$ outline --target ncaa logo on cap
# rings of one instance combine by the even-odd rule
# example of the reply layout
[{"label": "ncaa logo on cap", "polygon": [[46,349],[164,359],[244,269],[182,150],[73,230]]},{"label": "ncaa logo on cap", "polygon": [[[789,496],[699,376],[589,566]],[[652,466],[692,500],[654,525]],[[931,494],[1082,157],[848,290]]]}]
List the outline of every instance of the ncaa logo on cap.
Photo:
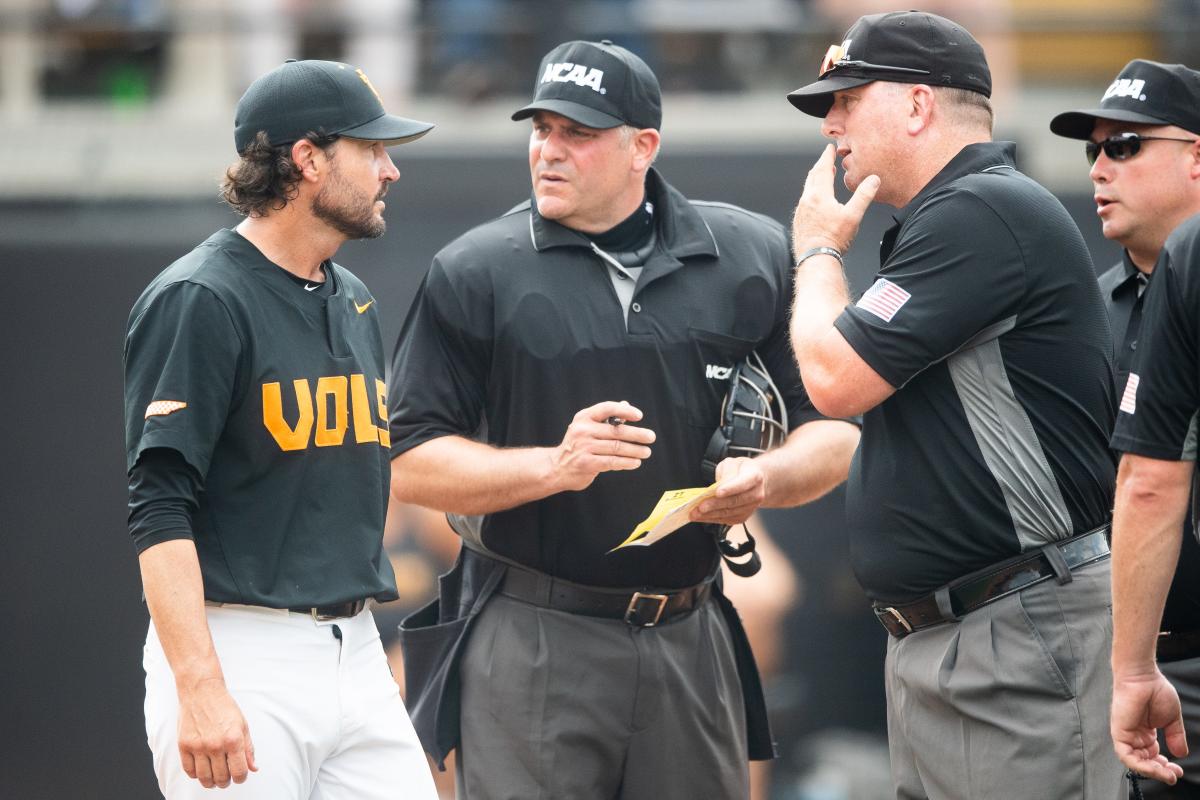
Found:
[{"label": "ncaa logo on cap", "polygon": [[590,88],[602,95],[607,93],[602,84],[604,71],[594,68],[590,68],[585,65],[568,62],[547,64],[540,83],[559,82],[570,82],[582,87]]},{"label": "ncaa logo on cap", "polygon": [[1057,135],[1082,140],[1088,140],[1098,119],[1154,125],[1172,125],[1193,133],[1200,133],[1200,72],[1181,64],[1168,64],[1135,58],[1125,65],[1105,91],[1098,107],[1063,112],[1051,119],[1050,130]]},{"label": "ncaa logo on cap", "polygon": [[1113,97],[1127,97],[1141,101],[1146,101],[1146,95],[1142,93],[1146,80],[1140,79],[1118,78],[1111,84],[1105,92],[1102,98],[1102,102]]}]

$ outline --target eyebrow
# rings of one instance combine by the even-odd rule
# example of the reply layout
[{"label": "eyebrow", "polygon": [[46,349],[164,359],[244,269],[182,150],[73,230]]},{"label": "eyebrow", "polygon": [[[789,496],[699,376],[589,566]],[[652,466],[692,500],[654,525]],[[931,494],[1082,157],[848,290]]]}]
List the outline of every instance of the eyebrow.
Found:
[{"label": "eyebrow", "polygon": [[[565,117],[562,117],[563,121],[562,126],[567,131],[599,132],[603,129],[592,128]],[[535,115],[532,119],[534,124],[550,125],[550,121],[545,116]]]}]

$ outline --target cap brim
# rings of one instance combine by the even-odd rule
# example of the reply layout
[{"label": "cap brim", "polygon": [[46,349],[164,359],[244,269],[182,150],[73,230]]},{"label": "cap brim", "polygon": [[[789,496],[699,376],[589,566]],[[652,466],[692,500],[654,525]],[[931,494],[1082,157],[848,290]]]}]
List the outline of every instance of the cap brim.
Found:
[{"label": "cap brim", "polygon": [[561,115],[587,127],[601,129],[615,128],[626,123],[622,120],[616,117],[581,104],[570,101],[558,99],[547,99],[540,101],[536,101],[518,110],[512,114],[511,119],[518,121],[531,117],[538,111],[547,111]]},{"label": "cap brim", "polygon": [[1049,127],[1052,132],[1063,137],[1082,140],[1090,139],[1095,122],[1098,119],[1159,125],[1170,124],[1164,120],[1137,112],[1114,108],[1104,109],[1096,109],[1072,111],[1059,114],[1052,119]]},{"label": "cap brim", "polygon": [[878,79],[873,77],[849,76],[832,76],[817,81],[795,90],[787,95],[788,102],[801,111],[814,117],[825,118],[832,105],[834,92],[861,86]]},{"label": "cap brim", "polygon": [[339,135],[357,139],[381,142],[388,146],[406,143],[421,138],[433,128],[435,124],[387,114],[385,114],[368,122],[339,132]]}]

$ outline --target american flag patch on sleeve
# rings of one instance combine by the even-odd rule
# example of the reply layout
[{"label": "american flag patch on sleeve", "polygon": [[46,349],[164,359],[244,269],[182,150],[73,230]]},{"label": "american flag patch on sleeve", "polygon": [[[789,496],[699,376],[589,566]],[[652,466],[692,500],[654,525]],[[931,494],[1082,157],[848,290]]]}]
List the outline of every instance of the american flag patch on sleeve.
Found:
[{"label": "american flag patch on sleeve", "polygon": [[1136,395],[1139,382],[1139,376],[1134,373],[1130,373],[1120,402],[1119,411],[1130,414],[1135,414],[1136,408]]},{"label": "american flag patch on sleeve", "polygon": [[911,294],[895,284],[880,277],[861,297],[856,306],[877,316],[886,322],[890,322],[903,305],[910,299]]},{"label": "american flag patch on sleeve", "polygon": [[145,418],[149,418],[153,416],[165,416],[183,409],[187,407],[187,403],[182,401],[170,400],[158,400],[150,403],[145,412]]}]

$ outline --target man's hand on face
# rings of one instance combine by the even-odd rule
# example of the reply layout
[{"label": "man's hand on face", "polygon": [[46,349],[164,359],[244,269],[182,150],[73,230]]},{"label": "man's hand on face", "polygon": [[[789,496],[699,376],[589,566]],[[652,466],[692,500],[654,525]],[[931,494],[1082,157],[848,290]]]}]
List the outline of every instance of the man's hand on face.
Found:
[{"label": "man's hand on face", "polygon": [[862,220],[880,185],[880,179],[872,174],[864,179],[846,204],[838,203],[834,192],[835,164],[835,147],[830,143],[808,173],[803,191],[795,210],[792,229],[794,250],[797,255],[813,247],[829,246],[844,254],[849,249],[857,233]]}]

